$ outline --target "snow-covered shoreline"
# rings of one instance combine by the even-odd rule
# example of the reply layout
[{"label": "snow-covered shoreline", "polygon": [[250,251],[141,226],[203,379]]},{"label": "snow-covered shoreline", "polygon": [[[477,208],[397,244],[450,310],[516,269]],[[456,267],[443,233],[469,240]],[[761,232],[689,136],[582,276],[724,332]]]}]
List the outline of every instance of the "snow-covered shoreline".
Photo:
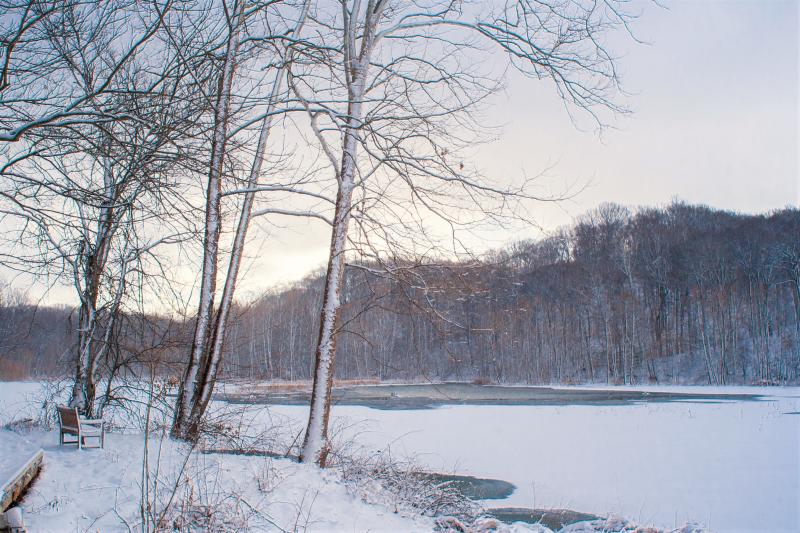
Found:
[{"label": "snow-covered shoreline", "polygon": [[[224,518],[257,531],[274,531],[304,529],[311,531],[431,531],[433,524],[432,520],[408,514],[397,514],[386,508],[361,502],[324,471],[286,459],[264,458],[217,454],[193,454],[183,473],[177,472],[186,452],[181,445],[169,440],[152,439],[150,443],[151,471],[162,476],[161,482],[167,490],[176,478],[188,479],[198,512],[207,512],[211,521],[218,512],[217,520]],[[139,520],[142,478],[143,439],[141,435],[108,434],[106,449],[77,451],[74,447],[58,446],[55,432],[32,431],[25,437],[45,450],[45,468],[24,501],[25,519],[31,533],[67,531],[127,531],[126,523],[135,525]],[[151,498],[156,511],[166,502],[164,492]]]},{"label": "snow-covered shoreline", "polygon": [[[518,488],[507,500],[482,502],[493,507],[568,508],[600,515],[614,514],[670,530],[689,522],[701,523],[718,532],[797,532],[800,504],[798,443],[800,416],[786,413],[800,412],[800,388],[713,388],[713,393],[743,393],[764,396],[758,401],[679,402],[614,406],[512,406],[458,405],[420,411],[385,411],[355,406],[334,406],[333,417],[341,439],[349,439],[364,450],[390,450],[394,457],[410,456],[431,470],[500,479],[514,483]],[[115,517],[113,490],[135,500],[142,469],[129,457],[141,457],[142,435],[132,430],[110,434],[107,450],[79,452],[57,446],[56,434],[34,431],[31,438],[42,445],[47,456],[38,500],[26,500],[32,511],[40,513],[42,522],[28,514],[31,525],[48,524],[52,505],[62,514],[70,508],[63,499],[78,492],[103,493],[105,508],[93,499],[79,504],[72,515],[73,527],[87,516]],[[337,502],[318,500],[321,517],[317,531],[429,531],[434,525],[430,520],[395,513],[390,509],[367,505],[335,482],[329,475],[286,460],[275,460],[275,468],[293,480],[279,483],[280,489],[270,495],[274,517],[287,521],[295,519],[304,499],[300,486],[314,486],[334,495]],[[308,407],[280,405],[260,406],[228,406],[218,403],[214,407],[241,409],[241,417],[253,428],[276,428],[294,434],[306,419]],[[248,468],[266,464],[264,458],[210,455],[203,460],[219,463],[221,484],[257,498],[259,483],[243,483],[242,478],[257,479]],[[0,383],[0,422],[31,415],[38,407],[29,403],[39,387],[39,383]],[[105,457],[107,473],[100,475],[87,471],[93,482],[71,486],[61,480],[80,457]],[[651,391],[698,391],[696,387],[626,387]],[[349,509],[344,517],[324,510],[329,506]],[[372,523],[361,515],[384,517]],[[136,472],[123,475],[122,464]]]}]

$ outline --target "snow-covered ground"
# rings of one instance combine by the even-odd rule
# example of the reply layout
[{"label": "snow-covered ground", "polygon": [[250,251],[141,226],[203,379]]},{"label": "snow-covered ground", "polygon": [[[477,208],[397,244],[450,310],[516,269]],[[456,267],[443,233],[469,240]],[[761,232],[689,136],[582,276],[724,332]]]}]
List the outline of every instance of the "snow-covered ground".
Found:
[{"label": "snow-covered ground", "polygon": [[[286,460],[213,454],[194,454],[184,470],[183,480],[188,482],[180,491],[192,491],[195,505],[193,512],[200,515],[211,524],[223,520],[258,530],[287,531],[431,531],[433,521],[393,513],[391,509],[365,504],[321,470]],[[139,520],[139,504],[142,499],[142,462],[143,440],[140,435],[109,434],[105,450],[86,450],[79,452],[73,447],[56,446],[53,432],[34,431],[27,436],[34,444],[45,449],[45,468],[25,500],[25,520],[31,532],[91,531],[110,532],[127,530],[125,523],[136,524]],[[151,440],[150,457],[153,472],[158,464],[163,490],[150,498],[156,516],[164,508],[185,456],[183,449],[170,441]]]},{"label": "snow-covered ground", "polygon": [[[795,388],[730,388],[713,391],[765,394],[764,401],[650,403],[620,406],[451,406],[428,410],[390,411],[348,406],[334,406],[333,414],[340,440],[353,439],[368,450],[390,448],[394,456],[412,456],[432,470],[503,479],[519,487],[507,500],[486,502],[487,506],[508,507],[568,508],[601,515],[616,514],[665,528],[680,526],[688,521],[701,522],[716,532],[800,532],[800,414],[800,391]],[[190,468],[212,474],[212,489],[205,482],[196,489],[210,503],[216,494],[240,493],[242,514],[250,521],[270,520],[290,531],[297,520],[317,531],[429,531],[433,522],[393,513],[391,508],[366,505],[325,474],[287,461],[238,456],[202,455]],[[58,447],[55,433],[33,432],[28,438],[46,450],[45,470],[25,504],[31,531],[83,530],[99,517],[92,529],[115,531],[121,524],[118,514],[134,520],[140,499],[142,435],[111,434],[105,451],[78,451]],[[301,430],[308,409],[293,405],[252,408],[244,418],[254,428],[273,426],[288,434]],[[25,394],[34,393],[39,385],[0,383],[0,424],[33,412]],[[168,443],[160,462],[174,466],[182,452]],[[250,505],[261,510],[261,517],[246,512]]]},{"label": "snow-covered ground", "polygon": [[[179,487],[173,499],[194,502],[187,514],[195,516],[199,523],[225,520],[240,527],[213,530],[236,531],[251,528],[256,531],[385,531],[432,531],[433,520],[378,505],[369,505],[339,482],[331,473],[285,459],[218,454],[188,453],[186,447],[165,438],[150,438],[148,447],[150,483],[143,481],[144,434],[129,430],[107,434],[105,449],[77,450],[75,446],[59,446],[57,431],[20,431],[21,435],[0,429],[0,465],[10,467],[29,451],[41,448],[45,451],[44,469],[24,499],[25,522],[31,533],[52,533],[66,531],[110,532],[136,530],[135,524],[141,523],[141,501],[150,501],[153,516],[158,517],[170,499],[173,487]],[[37,383],[0,383],[0,425],[37,415],[41,386]],[[142,486],[150,487],[150,495],[143,495]]]},{"label": "snow-covered ground", "polygon": [[[433,470],[509,480],[519,488],[506,500],[485,503],[492,505],[571,509],[603,515],[613,513],[661,527],[677,527],[689,521],[699,522],[720,533],[749,532],[797,533],[800,529],[800,413],[800,394],[799,388],[714,387],[707,392],[764,394],[762,401],[648,403],[620,406],[447,406],[429,410],[386,411],[354,406],[335,406],[333,413],[363,445],[379,448],[390,446],[396,455],[413,455]],[[294,406],[271,406],[271,415],[301,422],[308,410]],[[695,387],[636,387],[651,390],[700,392],[707,389]]]}]

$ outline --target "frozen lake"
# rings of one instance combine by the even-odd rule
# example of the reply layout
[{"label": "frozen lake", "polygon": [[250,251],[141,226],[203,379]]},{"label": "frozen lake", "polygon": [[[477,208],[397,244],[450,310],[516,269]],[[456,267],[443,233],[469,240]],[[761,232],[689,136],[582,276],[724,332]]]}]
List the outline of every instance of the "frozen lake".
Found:
[{"label": "frozen lake", "polygon": [[[507,480],[518,487],[507,499],[486,502],[487,507],[567,508],[602,515],[611,513],[662,527],[680,526],[690,520],[701,523],[720,533],[797,533],[800,529],[800,388],[613,387],[610,393],[601,387],[572,387],[568,388],[499,392],[516,400],[503,403],[473,405],[468,402],[492,402],[498,391],[487,388],[481,398],[420,402],[420,408],[369,407],[369,401],[333,407],[333,424],[368,449],[390,449],[395,456],[412,457],[433,471]],[[243,419],[257,428],[274,427],[297,434],[303,427],[308,408],[302,405],[261,405],[249,407]],[[29,414],[34,407],[28,399],[40,386],[35,383],[0,383],[0,423]],[[404,391],[387,388],[390,397],[403,402]],[[738,394],[727,400],[719,394]]]},{"label": "frozen lake", "polygon": [[[566,508],[603,515],[611,513],[664,527],[679,526],[689,521],[701,522],[717,532],[799,532],[800,523],[800,388],[698,388],[644,387],[645,392],[693,392],[692,398],[667,401],[629,401],[617,403],[534,405],[445,405],[430,409],[377,409],[359,405],[337,405],[332,417],[363,445],[377,449],[389,446],[394,454],[413,457],[433,470],[500,479],[512,482],[518,488],[508,499],[486,502],[489,506],[545,508]],[[271,416],[299,425],[304,421],[308,409],[294,405],[270,405]],[[762,395],[759,400],[718,398],[717,393]],[[566,395],[595,388],[565,388]]]}]

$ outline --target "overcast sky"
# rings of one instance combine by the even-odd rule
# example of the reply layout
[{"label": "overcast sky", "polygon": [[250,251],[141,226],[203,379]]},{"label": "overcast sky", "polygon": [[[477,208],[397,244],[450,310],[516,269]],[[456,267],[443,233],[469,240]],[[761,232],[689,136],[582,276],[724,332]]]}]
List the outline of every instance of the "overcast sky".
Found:
[{"label": "overcast sky", "polygon": [[[800,179],[798,175],[798,25],[800,13],[798,0],[700,1],[669,1],[665,10],[643,2],[644,12],[634,26],[636,36],[649,44],[642,45],[620,37],[610,44],[618,53],[625,88],[631,94],[624,102],[634,113],[615,122],[615,127],[601,134],[576,129],[550,86],[512,75],[507,90],[492,101],[491,117],[503,126],[501,139],[478,150],[477,162],[490,176],[507,176],[526,172],[531,176],[549,167],[544,185],[556,194],[568,184],[585,188],[573,200],[536,207],[536,222],[549,231],[605,201],[635,206],[667,204],[672,198],[743,212],[760,213],[800,202]],[[326,261],[329,230],[316,222],[299,222],[288,231],[261,245],[264,258],[253,262],[241,288],[254,294],[271,284],[295,280]],[[510,235],[500,231],[475,246],[493,248],[517,238],[541,235],[533,227],[527,233]],[[256,242],[251,255],[258,255]]]},{"label": "overcast sky", "polygon": [[[758,213],[798,201],[798,1],[700,1],[668,2],[669,10],[647,9],[635,27],[638,36],[652,44],[643,46],[628,42],[616,47],[625,53],[620,59],[625,85],[633,95],[626,101],[635,113],[617,122],[618,130],[605,133],[602,138],[576,130],[542,88],[522,80],[512,80],[509,92],[496,106],[507,122],[504,139],[486,155],[486,166],[513,171],[515,164],[533,168],[550,158],[557,162],[556,173],[564,179],[590,179],[594,185],[567,207],[571,215],[606,201],[630,204],[664,204],[673,196],[722,208]],[[552,223],[568,222],[569,216],[553,217]]]},{"label": "overcast sky", "polygon": [[[491,117],[504,127],[498,141],[477,150],[476,162],[489,176],[510,176],[550,169],[543,184],[556,194],[568,184],[585,187],[574,199],[535,207],[536,220],[546,231],[571,222],[573,218],[606,201],[634,206],[666,204],[673,198],[720,208],[756,213],[800,203],[800,180],[798,176],[798,29],[800,0],[666,1],[667,10],[643,2],[644,12],[634,26],[637,37],[649,43],[644,45],[620,38],[610,43],[617,53],[625,87],[631,95],[623,102],[634,111],[601,136],[593,131],[578,131],[548,84],[510,76],[506,91],[492,100]],[[291,282],[324,264],[330,229],[317,222],[293,221],[291,226],[251,243],[247,255],[252,258],[240,286],[240,295],[246,299],[273,285]],[[479,248],[494,248],[514,239],[542,235],[533,228],[512,235],[499,231],[474,245]],[[49,302],[73,302],[70,289],[51,291]]]}]

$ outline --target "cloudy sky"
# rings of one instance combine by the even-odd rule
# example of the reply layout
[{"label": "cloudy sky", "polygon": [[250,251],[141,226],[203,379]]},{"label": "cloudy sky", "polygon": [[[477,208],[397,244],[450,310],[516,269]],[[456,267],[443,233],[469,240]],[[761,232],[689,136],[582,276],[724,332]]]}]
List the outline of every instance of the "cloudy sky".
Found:
[{"label": "cloudy sky", "polygon": [[[582,192],[565,202],[535,206],[536,221],[545,230],[551,230],[605,201],[631,205],[662,205],[674,198],[742,212],[756,213],[800,203],[800,179],[798,175],[798,22],[800,17],[799,0],[667,1],[665,10],[643,1],[641,18],[634,24],[635,36],[648,44],[638,44],[621,36],[610,44],[618,53],[625,89],[631,94],[624,102],[633,112],[600,135],[591,129],[576,129],[551,87],[513,75],[507,82],[507,90],[492,100],[491,118],[503,125],[501,138],[477,151],[477,163],[491,176],[511,176],[524,172],[532,176],[548,168],[542,187],[557,194],[569,186]],[[255,243],[251,251],[262,258],[253,261],[241,289],[254,295],[272,284],[293,281],[326,261],[329,231],[318,222],[299,222],[276,233],[268,242]],[[542,235],[536,228],[512,234],[499,231],[474,245],[487,248],[500,246],[509,240]]]},{"label": "cloudy sky", "polygon": [[[478,249],[495,248],[516,238],[535,237],[566,223],[602,202],[615,202],[631,206],[667,204],[673,198],[753,214],[800,203],[800,180],[798,176],[798,31],[800,0],[665,1],[666,9],[642,0],[642,17],[633,25],[637,37],[648,44],[638,44],[619,35],[609,44],[618,54],[624,85],[630,95],[623,103],[633,110],[600,136],[593,129],[577,129],[549,85],[510,75],[506,91],[493,98],[490,117],[504,127],[497,141],[476,150],[476,163],[487,175],[502,178],[549,169],[541,186],[556,195],[569,186],[582,191],[566,202],[533,206],[539,227],[510,233],[499,230],[472,244]],[[278,231],[263,225],[247,252],[250,259],[238,293],[247,300],[270,286],[292,282],[325,264],[330,230],[317,221],[292,220]],[[57,288],[49,292],[46,301],[69,303],[74,299],[70,288]],[[34,287],[31,297],[42,292]]]}]

